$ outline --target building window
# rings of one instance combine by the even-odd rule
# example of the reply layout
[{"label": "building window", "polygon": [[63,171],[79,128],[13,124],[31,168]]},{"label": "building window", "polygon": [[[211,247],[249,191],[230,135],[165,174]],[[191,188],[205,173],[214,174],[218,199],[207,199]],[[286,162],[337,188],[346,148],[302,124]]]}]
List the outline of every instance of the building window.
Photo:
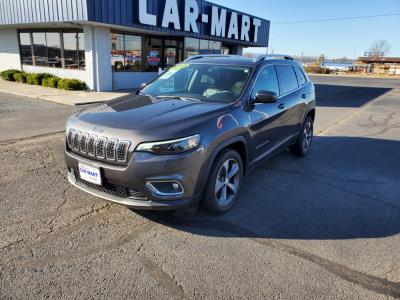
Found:
[{"label": "building window", "polygon": [[142,67],[142,38],[139,36],[118,34],[114,33],[111,35],[112,49],[112,63],[113,71],[141,71]]},{"label": "building window", "polygon": [[222,52],[222,43],[220,42],[199,39],[191,38],[185,38],[185,58],[196,55],[201,54],[221,54]]},{"label": "building window", "polygon": [[32,31],[28,32],[19,32],[20,42],[20,51],[22,64],[27,65],[42,66],[56,68],[64,68],[85,70],[85,52],[84,33],[80,32],[42,31]]},{"label": "building window", "polygon": [[75,33],[63,33],[64,52],[65,62],[65,68],[70,69],[85,69],[84,48],[84,38],[83,34]]},{"label": "building window", "polygon": [[36,66],[48,66],[47,48],[46,43],[46,36],[45,32],[34,32],[33,35],[33,39],[34,57],[34,61]]},{"label": "building window", "polygon": [[20,46],[21,58],[22,64],[29,65],[33,65],[33,59],[32,50],[31,37],[30,33],[20,33]]},{"label": "building window", "polygon": [[61,50],[61,40],[60,33],[56,32],[48,32],[46,34],[47,48],[48,62],[49,67],[60,68],[62,67]]},{"label": "building window", "polygon": [[191,56],[198,55],[199,53],[199,39],[191,38],[185,38],[185,58],[187,58]]},{"label": "building window", "polygon": [[222,54],[222,43],[220,42],[214,41],[210,41],[209,47],[210,53],[211,54]]}]

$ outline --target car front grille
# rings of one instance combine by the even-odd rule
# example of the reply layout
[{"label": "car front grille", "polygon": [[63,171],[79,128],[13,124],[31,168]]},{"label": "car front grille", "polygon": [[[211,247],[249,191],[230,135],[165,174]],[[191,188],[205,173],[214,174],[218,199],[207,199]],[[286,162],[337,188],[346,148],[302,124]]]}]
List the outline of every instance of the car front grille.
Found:
[{"label": "car front grille", "polygon": [[104,183],[100,186],[86,181],[78,177],[76,177],[77,183],[81,184],[92,190],[105,193],[119,198],[126,199],[133,199],[139,201],[148,201],[148,200],[143,193],[137,190],[130,189],[122,186],[109,183]]},{"label": "car front grille", "polygon": [[129,150],[131,143],[130,141],[122,140],[115,139],[102,136],[93,135],[73,129],[69,129],[67,133],[67,142],[70,149],[72,151],[79,154],[84,154],[89,156],[98,160],[104,160],[110,162],[127,163]]}]

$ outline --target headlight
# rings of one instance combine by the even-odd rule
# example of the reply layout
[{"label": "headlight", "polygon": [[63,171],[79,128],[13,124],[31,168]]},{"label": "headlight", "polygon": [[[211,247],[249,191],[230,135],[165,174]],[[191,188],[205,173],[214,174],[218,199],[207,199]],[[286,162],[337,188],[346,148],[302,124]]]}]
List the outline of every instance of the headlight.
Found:
[{"label": "headlight", "polygon": [[185,138],[173,140],[157,142],[145,143],[140,144],[135,151],[142,152],[149,152],[162,155],[175,154],[189,151],[195,149],[199,146],[200,142],[200,135],[196,135]]}]

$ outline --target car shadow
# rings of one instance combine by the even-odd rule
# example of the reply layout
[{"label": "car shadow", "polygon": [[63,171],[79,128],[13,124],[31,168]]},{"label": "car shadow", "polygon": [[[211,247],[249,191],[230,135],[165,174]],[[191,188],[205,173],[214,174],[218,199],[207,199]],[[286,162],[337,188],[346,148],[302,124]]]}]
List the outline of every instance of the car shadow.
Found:
[{"label": "car shadow", "polygon": [[355,108],[360,107],[370,102],[388,92],[392,89],[388,88],[366,87],[349,86],[329,85],[319,84],[315,84],[317,102],[317,106],[322,107],[342,107]]},{"label": "car shadow", "polygon": [[393,154],[400,154],[400,142],[396,141],[365,138],[335,137],[316,137],[310,154],[302,159],[293,156],[287,151],[262,164],[245,178],[237,205],[231,212],[222,216],[214,216],[203,211],[195,212],[181,211],[173,213],[169,212],[137,212],[143,216],[166,226],[197,235],[219,237],[239,237],[308,240],[328,240],[370,238],[382,238],[400,233],[400,187],[397,182],[400,177],[400,157]]}]

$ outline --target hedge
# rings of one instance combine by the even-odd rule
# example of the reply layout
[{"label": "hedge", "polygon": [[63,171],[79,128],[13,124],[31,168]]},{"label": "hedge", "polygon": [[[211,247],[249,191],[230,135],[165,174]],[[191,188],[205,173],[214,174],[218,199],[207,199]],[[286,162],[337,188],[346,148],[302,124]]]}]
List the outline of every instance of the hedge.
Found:
[{"label": "hedge", "polygon": [[87,86],[85,82],[79,80],[73,79],[62,79],[58,77],[51,74],[45,73],[27,73],[17,70],[9,69],[11,70],[6,70],[0,73],[1,78],[8,81],[14,81],[22,83],[26,83],[32,85],[41,85],[45,87],[57,88],[67,90],[86,90]]},{"label": "hedge", "polygon": [[56,77],[47,77],[42,80],[42,86],[47,87],[53,88],[57,88],[58,86],[58,84],[61,79],[62,78]]},{"label": "hedge", "polygon": [[59,89],[70,90],[86,90],[87,88],[86,83],[75,79],[61,79],[58,83],[58,87]]},{"label": "hedge", "polygon": [[319,74],[330,74],[331,72],[331,70],[327,68],[322,67],[317,65],[313,65],[305,67],[305,71],[308,73]]},{"label": "hedge", "polygon": [[26,83],[27,81],[27,74],[24,72],[17,72],[19,73],[14,73],[13,77],[16,82],[22,83]]},{"label": "hedge", "polygon": [[9,69],[11,70],[6,70],[0,73],[1,78],[8,81],[15,81],[14,76],[14,74],[18,73],[22,73],[21,72],[20,70]]},{"label": "hedge", "polygon": [[27,76],[27,83],[33,85],[42,85],[42,83],[43,79],[48,78],[55,77],[54,75],[45,73],[28,73]]}]

